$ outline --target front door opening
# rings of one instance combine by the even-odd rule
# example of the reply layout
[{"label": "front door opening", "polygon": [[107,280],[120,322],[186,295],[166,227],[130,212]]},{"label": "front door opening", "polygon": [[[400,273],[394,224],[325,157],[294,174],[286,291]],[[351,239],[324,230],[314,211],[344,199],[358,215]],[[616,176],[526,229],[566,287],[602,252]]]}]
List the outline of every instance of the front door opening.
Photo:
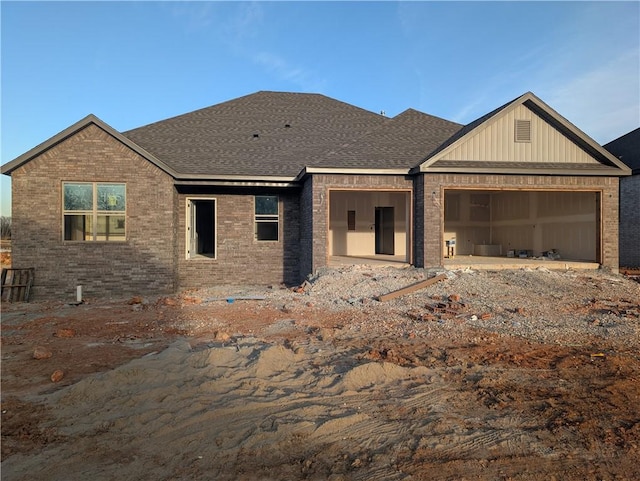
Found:
[{"label": "front door opening", "polygon": [[187,202],[188,214],[188,220],[187,233],[188,237],[187,252],[187,257],[192,258],[202,256],[212,258],[216,258],[216,249],[215,200],[209,199],[207,200],[190,200]]},{"label": "front door opening", "polygon": [[394,255],[395,251],[394,242],[395,233],[394,226],[394,207],[375,207],[375,254],[383,254]]}]

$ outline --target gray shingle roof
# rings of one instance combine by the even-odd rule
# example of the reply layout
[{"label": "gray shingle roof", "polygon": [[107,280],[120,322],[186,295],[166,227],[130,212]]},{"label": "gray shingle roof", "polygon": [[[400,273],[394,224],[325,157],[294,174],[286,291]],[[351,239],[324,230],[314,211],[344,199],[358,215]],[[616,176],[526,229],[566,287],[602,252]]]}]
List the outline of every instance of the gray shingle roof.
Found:
[{"label": "gray shingle roof", "polygon": [[640,173],[640,127],[604,145],[605,150],[606,149],[618,158],[625,164],[632,169],[634,175]]},{"label": "gray shingle roof", "polygon": [[334,149],[318,162],[312,164],[313,167],[359,168],[366,169],[396,169],[401,168],[408,169],[417,164],[441,144],[463,127],[462,125],[420,112],[412,109],[408,109],[376,129],[355,139],[350,143]]},{"label": "gray shingle roof", "polygon": [[385,117],[319,94],[291,93],[262,91],[256,93],[128,131],[122,134],[148,151],[181,174],[261,176],[295,177],[305,166],[313,164],[326,153],[389,122]]}]

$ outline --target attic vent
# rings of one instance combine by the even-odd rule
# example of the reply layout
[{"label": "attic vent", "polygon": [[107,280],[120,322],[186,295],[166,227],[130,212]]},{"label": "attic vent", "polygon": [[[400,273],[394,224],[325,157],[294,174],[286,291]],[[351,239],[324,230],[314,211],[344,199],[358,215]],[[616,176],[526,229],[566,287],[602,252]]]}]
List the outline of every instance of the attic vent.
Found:
[{"label": "attic vent", "polygon": [[519,120],[515,119],[515,142],[531,142],[531,120]]}]

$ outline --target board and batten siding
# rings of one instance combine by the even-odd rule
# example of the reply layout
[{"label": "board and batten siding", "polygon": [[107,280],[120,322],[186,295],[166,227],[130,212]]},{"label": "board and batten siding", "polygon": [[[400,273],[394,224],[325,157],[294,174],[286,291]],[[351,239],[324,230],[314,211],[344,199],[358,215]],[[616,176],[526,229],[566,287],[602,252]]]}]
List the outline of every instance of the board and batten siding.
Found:
[{"label": "board and batten siding", "polygon": [[[534,162],[538,163],[553,162],[584,164],[595,164],[599,162],[571,141],[524,105],[520,105],[482,128],[474,135],[441,157],[445,160],[525,162]],[[516,120],[529,120],[531,124],[531,142],[515,142],[515,126]]]}]

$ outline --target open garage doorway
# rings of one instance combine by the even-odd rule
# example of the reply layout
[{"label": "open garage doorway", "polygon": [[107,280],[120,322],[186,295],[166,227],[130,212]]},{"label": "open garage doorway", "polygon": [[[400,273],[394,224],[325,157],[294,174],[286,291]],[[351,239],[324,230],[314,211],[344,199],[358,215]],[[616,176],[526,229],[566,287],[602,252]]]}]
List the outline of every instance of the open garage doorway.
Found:
[{"label": "open garage doorway", "polygon": [[447,249],[452,246],[455,256],[478,256],[529,259],[545,259],[601,263],[600,248],[601,243],[600,220],[600,192],[591,191],[463,190],[449,189],[445,191],[443,257],[451,253]]},{"label": "open garage doorway", "polygon": [[411,191],[380,191],[330,190],[329,195],[329,218],[328,249],[330,260],[335,261],[339,258],[339,264],[390,262],[411,263]]}]

